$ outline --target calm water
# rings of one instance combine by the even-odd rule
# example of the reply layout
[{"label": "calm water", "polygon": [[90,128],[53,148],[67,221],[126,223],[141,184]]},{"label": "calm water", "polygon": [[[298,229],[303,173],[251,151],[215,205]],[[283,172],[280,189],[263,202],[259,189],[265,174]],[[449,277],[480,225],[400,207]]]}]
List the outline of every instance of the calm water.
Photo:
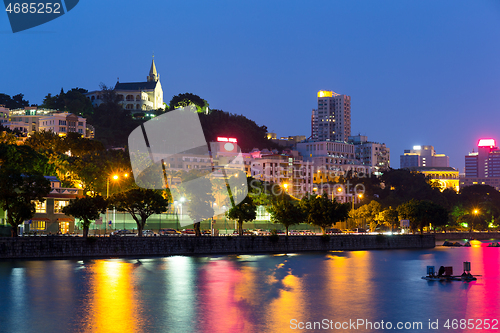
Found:
[{"label": "calm water", "polygon": [[[290,329],[302,323],[326,320],[341,323],[361,319],[373,322],[423,322],[423,329],[391,330],[410,332],[500,332],[500,323],[495,330],[468,330],[443,328],[446,319],[500,319],[500,248],[482,248],[477,240],[472,248],[439,248],[427,250],[360,251],[286,255],[265,255],[186,257],[180,256],[154,259],[62,260],[0,262],[0,332],[7,332],[304,332],[327,332],[323,329],[309,330]],[[428,265],[454,266],[454,274],[460,274],[463,260],[472,262],[472,273],[483,275],[475,282],[428,282],[421,279]],[[428,330],[428,320],[439,320],[439,330]],[[357,332],[377,332],[382,331],[359,326]],[[355,332],[348,329],[340,329],[341,332]]]}]

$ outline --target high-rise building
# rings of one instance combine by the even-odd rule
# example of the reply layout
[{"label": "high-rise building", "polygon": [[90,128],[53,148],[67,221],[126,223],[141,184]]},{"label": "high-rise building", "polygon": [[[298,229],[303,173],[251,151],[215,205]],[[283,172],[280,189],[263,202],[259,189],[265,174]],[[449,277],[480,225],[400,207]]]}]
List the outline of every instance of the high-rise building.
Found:
[{"label": "high-rise building", "polygon": [[444,154],[436,154],[433,146],[414,146],[412,150],[405,150],[404,155],[400,155],[400,168],[430,167],[449,167],[449,157]]},{"label": "high-rise building", "polygon": [[498,190],[500,189],[500,149],[497,147],[494,139],[480,139],[477,146],[477,152],[472,152],[465,156],[465,177],[461,179],[460,186],[462,187],[479,184],[492,186]]},{"label": "high-rise building", "polygon": [[332,91],[319,91],[317,95],[318,108],[312,110],[312,117],[311,121],[312,133],[312,139],[315,141],[333,141],[346,142],[351,133],[351,97],[347,95],[339,94]]}]

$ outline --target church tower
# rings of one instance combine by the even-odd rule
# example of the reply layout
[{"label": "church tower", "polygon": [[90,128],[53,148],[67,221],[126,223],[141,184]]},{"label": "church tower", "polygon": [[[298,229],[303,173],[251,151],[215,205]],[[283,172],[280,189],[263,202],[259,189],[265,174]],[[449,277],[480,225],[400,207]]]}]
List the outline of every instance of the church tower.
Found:
[{"label": "church tower", "polygon": [[150,70],[149,75],[147,78],[147,82],[158,82],[159,80],[159,75],[157,72],[154,60],[154,55],[153,58]]}]

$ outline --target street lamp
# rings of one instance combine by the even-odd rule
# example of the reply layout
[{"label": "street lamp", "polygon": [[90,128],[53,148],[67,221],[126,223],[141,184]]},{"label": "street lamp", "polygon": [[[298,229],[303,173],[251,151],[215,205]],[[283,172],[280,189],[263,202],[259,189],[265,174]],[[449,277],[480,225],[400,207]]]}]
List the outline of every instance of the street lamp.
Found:
[{"label": "street lamp", "polygon": [[[119,179],[119,175],[117,174],[115,174],[110,177],[108,176],[106,180],[107,180],[107,190],[106,199],[109,199],[109,193],[110,179],[112,179],[115,181],[117,181]],[[108,208],[106,208],[106,212],[105,231],[105,235],[107,232],[108,214]],[[124,173],[123,176],[124,178],[128,178],[128,173]],[[113,218],[113,225],[114,223],[114,216]]]}]

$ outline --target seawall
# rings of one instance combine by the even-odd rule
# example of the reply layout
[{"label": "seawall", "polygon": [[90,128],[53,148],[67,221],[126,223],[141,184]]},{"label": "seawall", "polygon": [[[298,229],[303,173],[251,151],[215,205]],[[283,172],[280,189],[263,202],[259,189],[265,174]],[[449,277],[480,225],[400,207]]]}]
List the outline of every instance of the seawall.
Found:
[{"label": "seawall", "polygon": [[466,239],[473,238],[471,239],[481,240],[500,239],[500,233],[498,232],[474,232],[470,233],[466,232],[450,232],[448,233],[438,233],[434,234],[436,240],[455,240]]},{"label": "seawall", "polygon": [[288,253],[311,251],[398,249],[432,248],[436,245],[434,235],[394,235],[390,236],[378,235],[339,235],[326,237],[318,236],[284,236],[274,237],[270,236],[216,237],[203,236],[199,237],[188,236],[174,237],[170,236],[162,237],[109,237],[84,239],[80,237],[36,237],[0,238],[0,259],[65,258],[74,258],[144,256],[197,255],[226,254]]}]

